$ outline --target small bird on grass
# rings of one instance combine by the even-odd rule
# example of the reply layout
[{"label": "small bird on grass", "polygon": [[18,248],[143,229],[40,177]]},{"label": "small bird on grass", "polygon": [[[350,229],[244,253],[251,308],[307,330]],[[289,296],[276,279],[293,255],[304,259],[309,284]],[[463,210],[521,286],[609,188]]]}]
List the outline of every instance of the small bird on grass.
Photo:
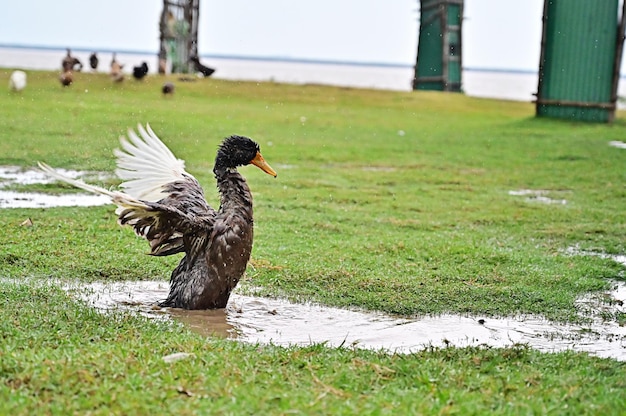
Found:
[{"label": "small bird on grass", "polygon": [[162,88],[162,92],[164,96],[168,96],[173,95],[175,88],[174,84],[170,82],[166,82],[168,83],[163,84]]},{"label": "small bird on grass", "polygon": [[215,71],[215,69],[213,68],[208,67],[200,63],[199,58],[198,56],[193,56],[189,58],[189,61],[193,63],[196,71],[202,74],[203,77],[210,77]]},{"label": "small bird on grass", "polygon": [[119,63],[116,59],[116,53],[113,53],[112,60],[110,66],[110,76],[112,81],[118,83],[123,81],[124,79],[124,74],[122,70],[123,70],[124,65]]},{"label": "small bird on grass", "polygon": [[9,90],[17,92],[23,91],[27,84],[27,76],[25,72],[20,70],[12,71],[9,81]]},{"label": "small bird on grass", "polygon": [[136,80],[140,80],[144,78],[148,73],[149,71],[148,66],[146,62],[142,62],[142,65],[133,67],[133,76]]},{"label": "small bird on grass", "polygon": [[90,66],[93,71],[96,71],[98,66],[99,60],[95,51],[90,56],[89,58]]},{"label": "small bird on grass", "polygon": [[67,70],[63,72],[59,75],[59,80],[62,85],[62,86],[67,87],[71,85],[74,81],[74,76],[72,71],[71,70]]},{"label": "small bird on grass", "polygon": [[69,71],[81,71],[83,66],[81,62],[76,58],[71,55],[71,51],[69,48],[65,50],[67,51],[65,58],[62,61],[62,69],[64,72]]}]

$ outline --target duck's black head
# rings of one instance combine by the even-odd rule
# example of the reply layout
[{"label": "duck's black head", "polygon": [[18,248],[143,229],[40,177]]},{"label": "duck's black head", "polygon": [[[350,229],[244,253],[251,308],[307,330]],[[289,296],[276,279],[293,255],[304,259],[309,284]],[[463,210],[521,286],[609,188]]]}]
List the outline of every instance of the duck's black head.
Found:
[{"label": "duck's black head", "polygon": [[220,146],[217,153],[214,171],[227,168],[235,168],[239,166],[244,166],[252,163],[253,164],[272,176],[276,176],[276,172],[266,163],[261,155],[259,145],[248,137],[242,136],[234,135],[225,139]]}]

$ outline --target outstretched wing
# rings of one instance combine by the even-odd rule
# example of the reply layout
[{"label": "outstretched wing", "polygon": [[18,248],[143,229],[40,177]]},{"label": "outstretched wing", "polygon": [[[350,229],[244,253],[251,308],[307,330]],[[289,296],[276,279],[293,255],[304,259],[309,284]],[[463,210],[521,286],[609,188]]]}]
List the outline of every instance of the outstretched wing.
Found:
[{"label": "outstretched wing", "polygon": [[189,254],[192,260],[207,245],[217,213],[205,202],[202,189],[197,181],[192,177],[165,184],[164,189],[166,196],[157,202],[143,201],[136,203],[117,204],[120,225],[129,225],[133,227],[136,233],[149,241],[151,248],[151,254],[160,256],[169,255],[184,251]]},{"label": "outstretched wing", "polygon": [[147,239],[151,248],[150,255],[163,256],[185,251],[190,257],[190,265],[206,246],[214,224],[216,216],[214,212],[198,212],[192,208],[188,211],[184,211],[178,208],[185,204],[170,203],[172,197],[168,197],[158,202],[131,200],[125,200],[117,204],[121,209],[119,216],[119,224],[132,226],[137,234]]},{"label": "outstretched wing", "polygon": [[119,186],[134,198],[144,202],[145,207],[120,207],[116,212],[122,225],[131,225],[137,234],[145,238],[150,242],[152,255],[167,255],[185,251],[192,255],[206,243],[197,241],[200,237],[210,232],[216,212],[206,201],[202,188],[195,178],[185,170],[184,161],[177,159],[147,124],[145,128],[138,124],[139,137],[133,130],[128,130],[128,140],[121,136],[120,141],[122,148],[113,151],[117,158],[117,176],[125,181]]},{"label": "outstretched wing", "polygon": [[[122,149],[115,149],[114,154],[117,158],[116,176],[125,181],[119,185],[128,194],[140,200],[155,202],[167,196],[166,186],[170,183],[185,180],[195,181],[194,177],[185,171],[185,165],[184,161],[176,158],[173,154],[157,136],[147,124],[145,128],[138,124],[138,128],[141,138],[131,129],[128,130],[128,138],[121,136],[120,141]],[[200,187],[200,193],[199,198],[205,199]]]},{"label": "outstretched wing", "polygon": [[169,255],[184,251],[193,258],[205,247],[212,229],[216,212],[206,201],[201,186],[193,176],[185,171],[183,161],[176,158],[147,125],[145,129],[139,125],[138,130],[141,137],[130,129],[127,138],[120,138],[123,150],[115,150],[118,168],[115,173],[125,181],[120,185],[126,192],[111,191],[64,176],[47,165],[40,163],[40,168],[52,176],[87,191],[107,195],[118,206],[119,224],[132,226],[136,233],[149,241],[152,255]]}]

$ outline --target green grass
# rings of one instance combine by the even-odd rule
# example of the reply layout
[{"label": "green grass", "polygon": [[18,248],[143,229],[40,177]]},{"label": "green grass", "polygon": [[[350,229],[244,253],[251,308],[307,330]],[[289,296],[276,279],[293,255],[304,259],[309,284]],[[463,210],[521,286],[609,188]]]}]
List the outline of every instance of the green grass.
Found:
[{"label": "green grass", "polygon": [[[470,348],[460,349],[433,349],[409,355],[390,355],[376,352],[332,349],[319,345],[303,348],[260,347],[216,339],[203,339],[177,327],[126,314],[103,315],[86,306],[69,302],[61,290],[49,286],[4,284],[0,301],[2,338],[0,408],[2,414],[28,414],[39,413],[62,414],[82,413],[103,414],[423,414],[484,414],[488,412],[507,414],[619,414],[626,406],[624,367],[613,362],[571,353],[542,354],[520,346],[503,350]],[[161,357],[181,351],[193,354],[189,359],[168,364]],[[46,304],[46,314],[24,313]]]},{"label": "green grass", "polygon": [[[252,264],[237,290],[297,300],[407,314],[474,313],[483,315],[538,314],[560,321],[577,320],[574,300],[582,294],[607,287],[608,278],[623,278],[624,267],[607,259],[563,253],[569,247],[614,254],[626,252],[625,183],[626,151],[609,147],[608,141],[625,139],[626,123],[621,112],[612,126],[533,118],[532,104],[471,98],[462,95],[425,92],[393,92],[324,87],[204,80],[178,84],[175,97],[160,97],[161,77],[113,86],[105,75],[79,74],[73,87],[62,89],[51,72],[29,72],[29,86],[22,94],[0,92],[0,165],[34,166],[39,159],[57,167],[113,172],[112,151],[127,128],[147,121],[205,187],[210,203],[218,204],[211,170],[218,142],[228,134],[245,134],[257,140],[267,161],[279,172],[276,180],[253,168],[242,168],[255,196],[255,244]],[[184,329],[128,315],[103,316],[68,298],[61,290],[35,283],[42,279],[105,280],[167,279],[177,260],[146,257],[147,244],[116,224],[112,207],[7,210],[0,217],[0,276],[25,283],[0,285],[0,413],[142,412],[288,413],[295,409],[303,414],[528,413],[618,414],[626,405],[624,363],[571,353],[543,354],[520,347],[505,349],[436,349],[406,356],[323,347],[288,348],[252,346],[214,339],[207,340]],[[568,200],[566,205],[545,205],[507,194],[516,189],[547,189],[551,198]],[[161,356],[178,351],[193,352],[196,358],[172,364],[162,363]],[[19,188],[69,192],[58,185]],[[34,227],[19,226],[29,216]],[[10,72],[0,71],[0,83]]]}]

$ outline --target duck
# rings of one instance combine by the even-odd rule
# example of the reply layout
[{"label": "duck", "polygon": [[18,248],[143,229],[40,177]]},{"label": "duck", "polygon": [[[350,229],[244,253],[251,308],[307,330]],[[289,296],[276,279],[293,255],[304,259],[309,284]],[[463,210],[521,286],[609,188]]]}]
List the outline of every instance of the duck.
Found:
[{"label": "duck", "polygon": [[71,70],[67,70],[63,72],[59,75],[59,80],[62,86],[66,87],[70,86],[73,82],[74,80],[74,76],[72,71]]},{"label": "duck", "polygon": [[87,191],[108,196],[115,205],[119,225],[132,227],[136,234],[149,242],[151,256],[166,256],[185,253],[171,274],[169,292],[166,299],[159,302],[159,306],[194,310],[225,308],[231,293],[245,272],[253,244],[253,203],[250,188],[238,168],[252,164],[273,177],[278,176],[261,154],[259,144],[246,136],[232,135],[224,139],[218,147],[213,170],[220,196],[220,207],[216,210],[206,201],[203,189],[197,179],[185,170],[185,162],[177,158],[147,124],[145,128],[138,124],[136,132],[130,128],[126,137],[120,137],[121,148],[114,151],[117,164],[116,174],[121,179],[120,190],[108,190],[64,175],[43,162],[39,162],[39,168],[52,177]]},{"label": "duck", "polygon": [[24,71],[18,70],[12,71],[9,81],[9,89],[12,91],[19,92],[25,89],[27,82],[27,75]]},{"label": "duck", "polygon": [[199,58],[198,56],[193,56],[189,58],[189,61],[193,63],[195,69],[198,73],[202,74],[203,77],[208,77],[212,75],[215,71],[215,69],[213,68],[208,67],[200,63]]},{"label": "duck", "polygon": [[113,53],[112,58],[112,60],[110,66],[110,76],[112,81],[115,82],[122,82],[124,79],[124,75],[122,71],[124,66],[124,65],[119,63],[116,59],[116,53]]},{"label": "duck", "polygon": [[146,62],[141,62],[143,63],[139,66],[134,66],[133,69],[133,76],[136,80],[140,80],[144,78],[148,73],[149,71],[148,66]]},{"label": "duck", "polygon": [[96,52],[94,52],[90,55],[89,60],[90,66],[93,72],[97,71],[98,63],[99,63],[99,59],[97,56]]},{"label": "duck", "polygon": [[71,51],[68,47],[66,50],[66,55],[64,59],[62,61],[62,68],[63,72],[72,71],[81,71],[83,66],[81,62],[76,58],[71,55]]},{"label": "duck", "polygon": [[164,96],[173,95],[173,94],[175,90],[175,85],[172,83],[170,82],[166,82],[168,83],[164,83],[162,87],[162,92]]}]

